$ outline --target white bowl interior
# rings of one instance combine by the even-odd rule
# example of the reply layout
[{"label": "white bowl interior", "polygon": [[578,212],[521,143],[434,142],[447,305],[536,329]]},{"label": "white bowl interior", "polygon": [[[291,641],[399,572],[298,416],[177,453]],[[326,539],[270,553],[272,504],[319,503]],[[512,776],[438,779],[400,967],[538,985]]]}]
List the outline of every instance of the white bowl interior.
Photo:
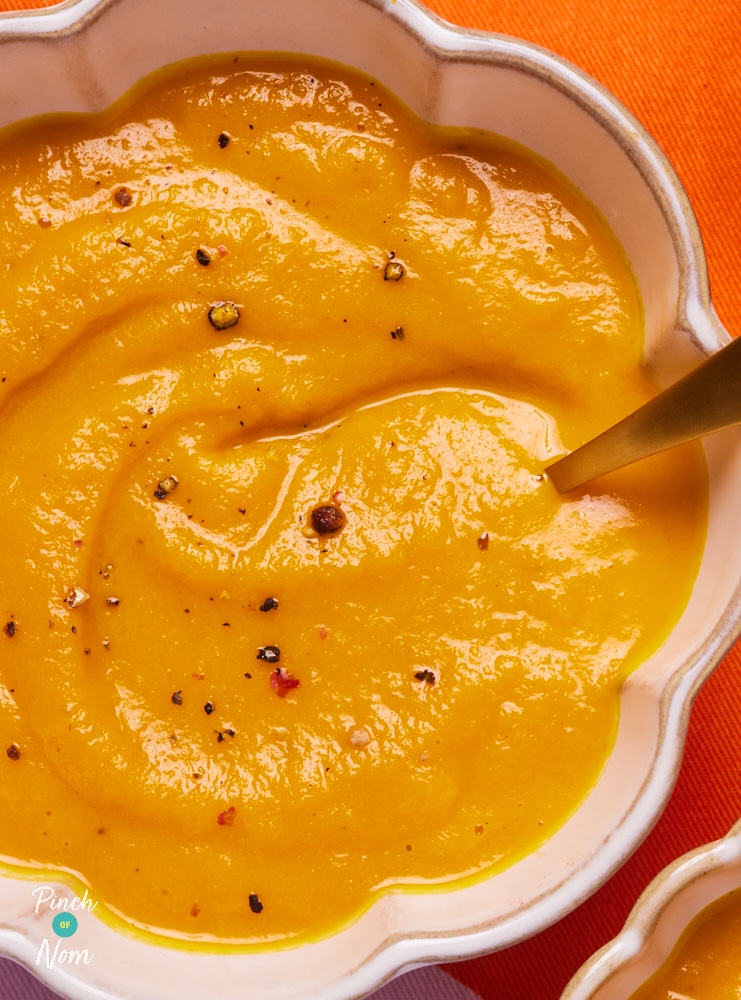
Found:
[{"label": "white bowl interior", "polygon": [[[502,39],[497,59],[491,60],[491,37],[452,29],[410,3],[381,0],[354,3],[349,17],[346,0],[328,0],[319,6],[299,0],[280,0],[280,6],[263,1],[240,5],[221,2],[210,6],[207,27],[198,0],[161,0],[155,11],[143,0],[99,4],[94,0],[81,0],[43,18],[50,30],[65,33],[70,10],[83,13],[105,6],[105,26],[67,37],[63,44],[50,45],[48,36],[35,38],[19,33],[18,45],[5,38],[4,58],[40,66],[20,93],[10,72],[0,79],[0,125],[20,117],[57,110],[92,110],[106,107],[143,76],[164,64],[208,52],[240,50],[304,52],[351,65],[377,78],[421,116],[434,123],[474,125],[514,139],[553,163],[603,212],[626,251],[639,281],[646,311],[647,354],[650,358],[676,321],[679,291],[695,294],[698,275],[682,252],[681,243],[699,252],[699,238],[693,225],[683,225],[690,210],[678,186],[647,183],[648,172],[667,169],[659,152],[644,141],[639,127],[608,94],[592,86],[588,102],[575,100],[575,90],[584,84],[580,73],[549,54],[511,39]],[[175,22],[165,31],[131,31],[140,17]],[[708,348],[717,345],[712,333],[693,331]],[[622,116],[621,134],[604,126]],[[680,226],[679,239],[672,239],[671,227]],[[680,275],[689,287],[680,291]],[[32,30],[40,19],[28,19]],[[427,44],[421,49],[418,32]]]},{"label": "white bowl interior", "polygon": [[724,840],[703,847],[683,857],[657,876],[640,898],[620,934],[594,956],[578,971],[565,990],[562,1000],[624,1000],[662,968],[685,931],[702,910],[728,893],[741,887],[741,824],[737,824]]},{"label": "white bowl interior", "polygon": [[[567,64],[520,42],[449,29],[408,0],[171,0],[79,0],[42,15],[0,19],[0,125],[41,112],[95,110],[107,106],[143,76],[164,64],[208,52],[247,50],[305,52],[353,65],[377,78],[422,116],[435,123],[483,127],[516,140],[552,162],[602,211],[625,248],[638,279],[646,311],[646,356],[668,380],[727,338],[710,309],[699,235],[686,199],[665,160],[628,114],[610,97]],[[94,949],[106,956],[100,963],[46,978],[70,997],[193,998],[209,995],[215,974],[226,996],[348,998],[372,989],[396,971],[424,961],[453,959],[505,946],[541,930],[595,891],[646,835],[671,790],[678,769],[689,708],[694,693],[736,634],[741,588],[741,535],[736,526],[741,486],[741,435],[729,430],[706,442],[711,484],[710,525],[703,564],[688,609],[666,643],[625,685],[616,747],[594,792],[562,829],[539,851],[488,881],[440,895],[390,894],[338,937],[281,954],[204,956],[160,949],[120,935],[96,920]],[[0,879],[0,910],[19,934],[0,929],[0,945],[32,966],[41,930],[28,915],[29,883]]]}]

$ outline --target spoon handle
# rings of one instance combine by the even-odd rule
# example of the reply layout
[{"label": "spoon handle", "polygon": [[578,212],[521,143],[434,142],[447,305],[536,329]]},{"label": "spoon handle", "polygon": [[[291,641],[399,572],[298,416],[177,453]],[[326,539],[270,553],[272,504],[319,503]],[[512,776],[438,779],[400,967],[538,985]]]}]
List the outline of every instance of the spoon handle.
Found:
[{"label": "spoon handle", "polygon": [[546,472],[558,491],[563,493],[582,485],[604,474],[676,445],[725,428],[741,422],[741,338],[737,338],[719,350],[686,375],[643,406],[598,436],[546,468]]}]

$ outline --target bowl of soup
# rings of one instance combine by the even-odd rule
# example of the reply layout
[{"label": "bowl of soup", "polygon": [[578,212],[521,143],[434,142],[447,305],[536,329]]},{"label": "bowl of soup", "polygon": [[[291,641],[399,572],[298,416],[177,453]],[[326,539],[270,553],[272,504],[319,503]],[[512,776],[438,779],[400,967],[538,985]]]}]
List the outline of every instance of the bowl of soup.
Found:
[{"label": "bowl of soup", "polygon": [[725,837],[688,853],[661,872],[640,897],[620,934],[597,953],[576,973],[564,992],[564,1000],[606,1000],[613,997],[647,1000],[661,997],[732,998],[737,996],[741,982],[741,956],[738,945],[741,928],[741,824],[737,823]]},{"label": "bowl of soup", "polygon": [[569,64],[522,41],[453,29],[410,0],[340,2],[79,0],[36,15],[3,17],[0,35],[5,278],[2,318],[3,483],[0,516],[7,536],[0,582],[3,804],[0,838],[3,950],[67,997],[200,998],[218,987],[227,997],[361,996],[408,967],[499,950],[544,929],[596,890],[644,838],[673,789],[692,698],[738,633],[741,551],[735,520],[741,486],[741,442],[735,429],[662,455],[561,496],[547,477],[547,465],[632,410],[729,339],[712,312],[698,227],[678,180],[652,140],[611,96]]}]

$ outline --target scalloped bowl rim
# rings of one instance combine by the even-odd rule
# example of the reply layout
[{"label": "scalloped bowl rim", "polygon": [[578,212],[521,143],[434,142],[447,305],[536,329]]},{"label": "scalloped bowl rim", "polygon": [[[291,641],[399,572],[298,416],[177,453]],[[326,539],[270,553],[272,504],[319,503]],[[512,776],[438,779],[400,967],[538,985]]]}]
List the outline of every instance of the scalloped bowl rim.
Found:
[{"label": "scalloped bowl rim", "polygon": [[[468,124],[500,131],[549,159],[603,210],[634,265],[646,306],[646,356],[660,375],[669,380],[729,339],[712,310],[700,234],[685,193],[663,154],[634,118],[601,86],[560,58],[524,41],[450,26],[412,0],[214,0],[200,16],[198,0],[69,0],[48,11],[0,16],[0,124],[44,110],[102,108],[148,71],[172,61],[173,46],[181,45],[181,58],[210,51],[285,50],[332,58],[371,73],[422,116],[438,123]],[[22,963],[71,1000],[166,1000],[175,992],[184,1000],[210,995],[215,980],[226,997],[344,1000],[368,993],[398,973],[424,963],[462,959],[506,947],[545,929],[597,890],[646,836],[672,791],[680,763],[692,699],[741,630],[741,540],[730,530],[741,491],[741,438],[735,428],[705,442],[712,490],[707,553],[686,612],[663,646],[626,681],[621,696],[621,716],[615,748],[593,792],[569,820],[543,847],[502,873],[459,890],[389,893],[338,934],[312,944],[276,951],[207,954],[148,943],[91,918],[85,927],[103,961],[74,969],[37,967],[35,960],[44,925],[30,908],[28,880],[0,877],[0,951]],[[137,35],[135,51],[118,44],[138,12],[147,15],[150,32]],[[36,67],[20,91],[9,67],[28,59]],[[249,36],[249,44],[205,45],[198,24],[228,41]],[[484,81],[497,82],[499,102],[486,101]],[[579,155],[579,142],[589,143],[591,164]],[[242,34],[230,32],[231,19],[241,19]],[[172,32],[153,31],[169,18]],[[290,43],[268,45],[266,39],[290,38]],[[504,96],[520,95],[519,107]]]},{"label": "scalloped bowl rim", "polygon": [[708,906],[734,890],[741,889],[741,818],[725,837],[697,848],[685,854],[661,871],[646,888],[631,911],[619,934],[588,959],[572,978],[562,995],[562,1000],[619,1000],[628,996],[660,970],[693,920]]}]

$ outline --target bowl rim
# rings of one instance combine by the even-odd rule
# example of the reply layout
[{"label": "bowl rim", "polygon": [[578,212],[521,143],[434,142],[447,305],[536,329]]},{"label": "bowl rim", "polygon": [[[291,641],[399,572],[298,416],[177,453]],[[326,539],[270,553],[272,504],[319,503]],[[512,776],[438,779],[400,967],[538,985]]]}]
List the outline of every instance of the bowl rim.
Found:
[{"label": "bowl rim", "polygon": [[[598,1000],[601,990],[629,965],[646,965],[646,973],[635,989],[661,969],[669,956],[665,956],[662,962],[647,953],[652,939],[665,925],[671,924],[680,927],[670,953],[696,917],[708,906],[741,887],[741,818],[724,837],[691,850],[681,856],[657,874],[638,898],[619,933],[589,958],[577,971],[567,985],[560,1000]],[[711,878],[721,887],[708,892],[707,897],[699,895],[690,898],[690,890]],[[682,908],[682,913],[668,913],[673,903]]]},{"label": "bowl rim", "polygon": [[[564,57],[537,44],[506,34],[463,27],[447,21],[427,8],[420,0],[354,0],[355,5],[361,4],[388,14],[406,30],[423,50],[444,62],[489,62],[493,46],[499,46],[498,63],[540,78],[578,104],[614,138],[638,169],[669,222],[680,270],[678,320],[701,345],[704,352],[717,347],[716,336],[723,344],[732,338],[717,320],[710,343],[698,336],[687,314],[689,299],[695,295],[706,313],[713,314],[706,258],[698,223],[691,202],[669,159],[649,132],[624,104],[598,81]],[[50,40],[76,35],[126,0],[62,0],[50,7],[18,11],[0,11],[0,44],[34,34]]]},{"label": "bowl rim", "polygon": [[[679,268],[676,326],[692,340],[699,353],[707,353],[731,339],[713,312],[704,252],[697,221],[685,191],[664,153],[637,119],[603,86],[566,60],[537,45],[505,35],[463,28],[444,21],[416,0],[355,0],[355,6],[366,6],[390,16],[437,63],[489,63],[496,52],[497,61],[538,78],[576,103],[619,144],[649,187],[668,224]],[[651,778],[635,795],[641,808],[634,808],[620,830],[624,839],[613,838],[598,857],[580,869],[581,889],[575,894],[564,889],[576,884],[572,873],[543,899],[535,896],[522,911],[541,914],[535,927],[513,917],[449,934],[426,933],[400,937],[388,936],[352,975],[352,992],[327,992],[326,996],[363,996],[400,972],[430,961],[456,961],[515,944],[550,925],[586,899],[624,862],[650,830],[671,793],[678,774],[692,702],[699,689],[741,632],[741,580],[712,631],[662,689],[659,704],[661,740]],[[0,45],[30,39],[63,39],[82,32],[113,8],[131,0],[65,0],[51,9],[0,13]],[[0,948],[5,944],[11,956],[27,965],[22,948],[0,930]],[[89,997],[96,995],[82,990],[69,996]],[[642,667],[631,676],[638,679]]]}]

